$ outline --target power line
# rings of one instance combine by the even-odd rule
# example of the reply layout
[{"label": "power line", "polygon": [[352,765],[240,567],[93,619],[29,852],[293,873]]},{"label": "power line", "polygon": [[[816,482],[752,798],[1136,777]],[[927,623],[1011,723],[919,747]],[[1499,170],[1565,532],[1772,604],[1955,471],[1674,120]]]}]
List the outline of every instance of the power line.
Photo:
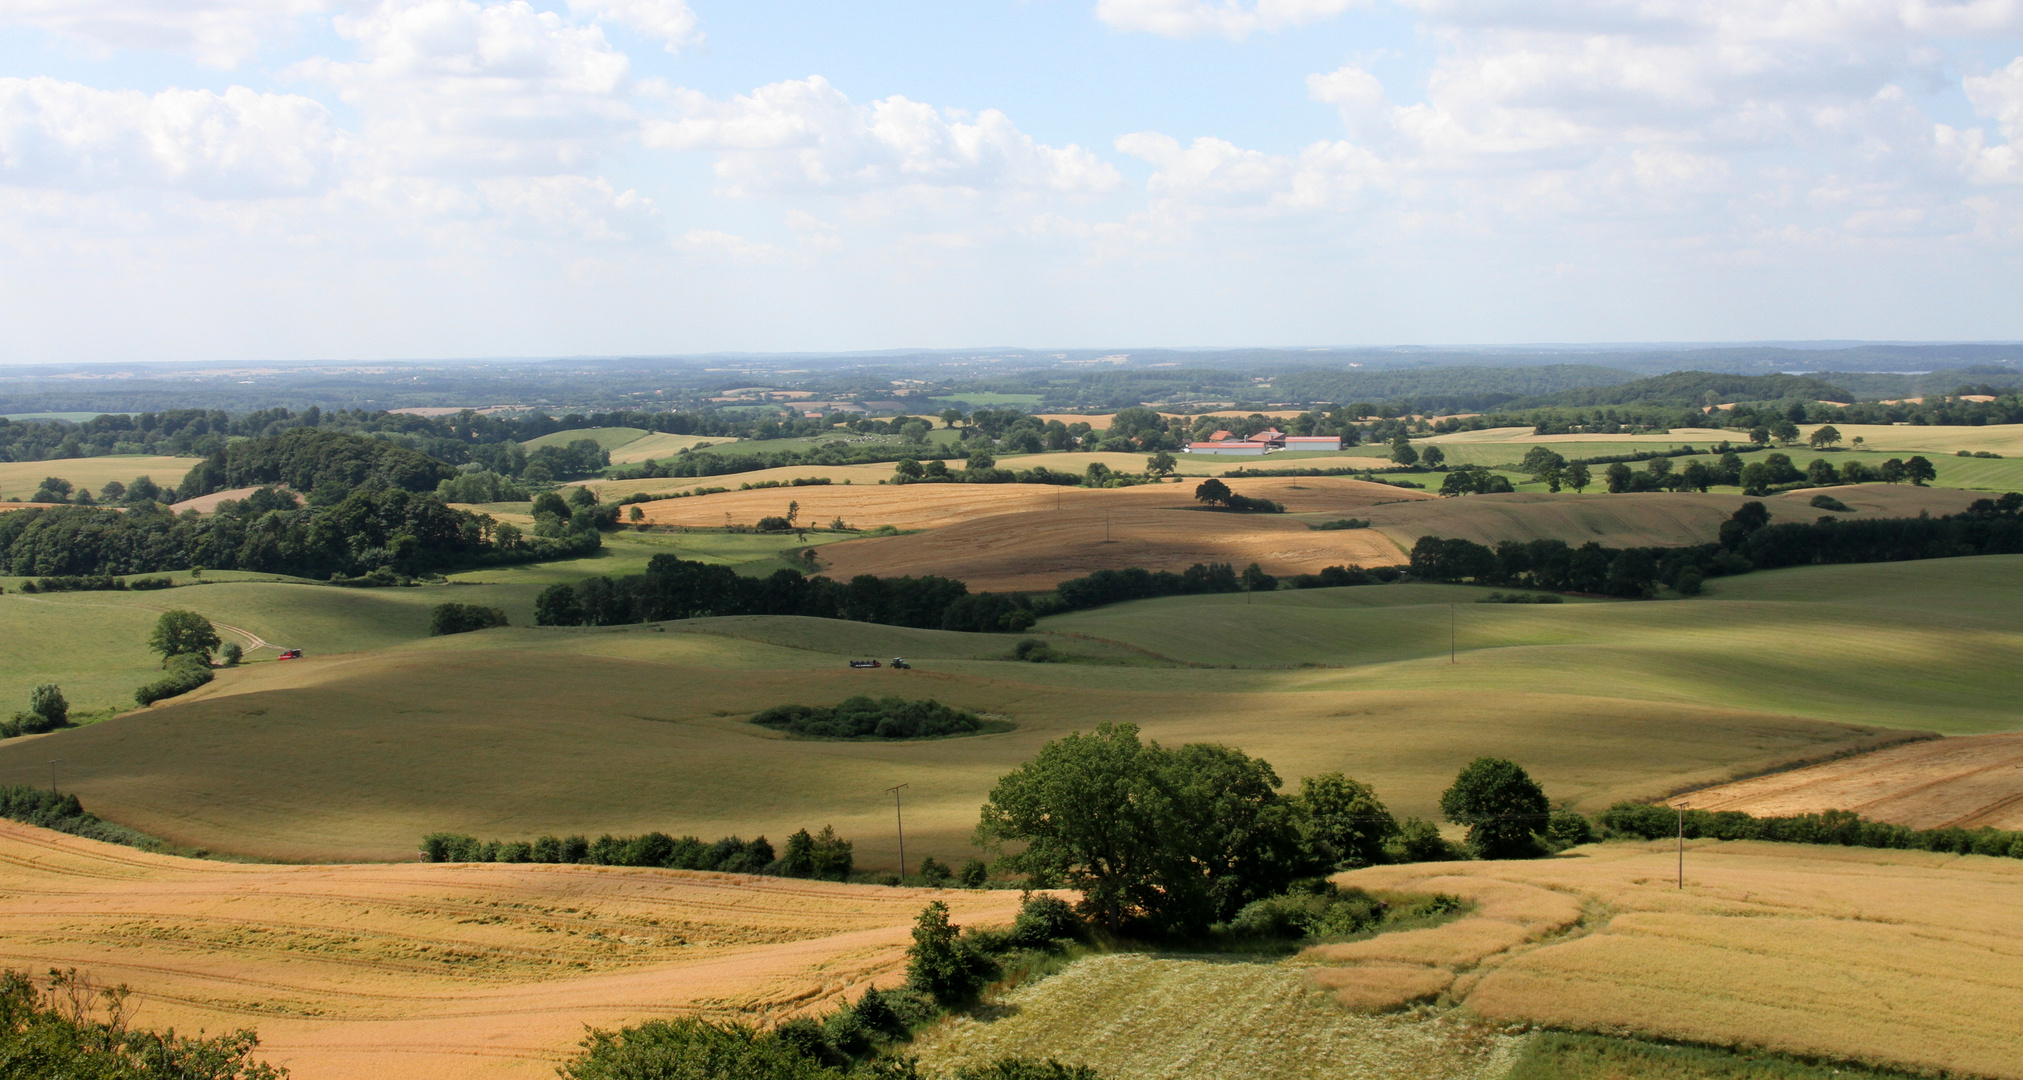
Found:
[{"label": "power line", "polygon": [[901,806],[901,789],[908,787],[907,783],[901,783],[885,790],[894,795],[899,853],[899,874],[902,885],[906,872],[906,862],[904,854],[903,821],[903,812]]}]

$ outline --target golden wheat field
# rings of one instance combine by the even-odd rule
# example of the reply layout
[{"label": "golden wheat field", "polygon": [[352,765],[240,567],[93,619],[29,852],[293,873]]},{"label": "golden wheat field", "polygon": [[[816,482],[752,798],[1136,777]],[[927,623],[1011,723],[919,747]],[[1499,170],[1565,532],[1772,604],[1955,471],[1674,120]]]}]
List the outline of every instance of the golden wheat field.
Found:
[{"label": "golden wheat field", "polygon": [[582,866],[417,864],[285,866],[204,862],[154,855],[0,820],[0,964],[33,970],[76,967],[104,984],[126,983],[138,991],[137,1024],[183,1030],[257,1028],[264,1057],[307,1080],[548,1078],[588,1025],[610,1027],[685,1011],[760,1021],[831,1007],[843,995],[897,982],[913,918],[929,898],[948,902],[960,923],[1008,922],[1019,894],[899,889],[722,874]]},{"label": "golden wheat field", "polygon": [[1458,894],[1479,904],[1471,916],[1441,926],[1309,949],[1293,963],[1322,966],[1310,979],[1363,1008],[1398,1008],[1416,999],[1456,1003],[1483,1020],[1745,1047],[1908,1069],[2006,1078],[2023,1076],[2015,1019],[2023,1013],[2023,964],[2013,935],[2015,898],[2023,887],[2023,860],[1799,845],[1687,841],[1683,889],[1676,887],[1676,850],[1669,842],[1595,844],[1543,861],[1404,865],[1355,871],[1336,880],[1365,888]]},{"label": "golden wheat field", "polygon": [[1692,792],[1672,801],[1699,809],[1743,811],[1760,817],[1836,810],[1856,811],[1866,818],[1919,828],[1945,827],[2023,829],[2023,735],[2000,734],[1920,741],[1806,767]]},{"label": "golden wheat field", "polygon": [[139,476],[148,476],[161,487],[174,488],[200,459],[155,455],[118,455],[25,462],[0,462],[0,499],[28,499],[46,476],[67,479],[75,486],[97,493],[107,481],[115,480],[127,485]]}]

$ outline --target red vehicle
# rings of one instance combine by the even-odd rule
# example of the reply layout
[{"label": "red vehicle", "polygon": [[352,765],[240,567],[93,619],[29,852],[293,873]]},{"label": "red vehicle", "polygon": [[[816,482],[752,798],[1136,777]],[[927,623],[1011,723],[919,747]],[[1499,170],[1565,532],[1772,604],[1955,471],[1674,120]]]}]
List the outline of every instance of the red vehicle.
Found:
[{"label": "red vehicle", "polygon": [[282,652],[277,659],[283,660],[299,658],[302,656],[302,649],[290,649]]}]

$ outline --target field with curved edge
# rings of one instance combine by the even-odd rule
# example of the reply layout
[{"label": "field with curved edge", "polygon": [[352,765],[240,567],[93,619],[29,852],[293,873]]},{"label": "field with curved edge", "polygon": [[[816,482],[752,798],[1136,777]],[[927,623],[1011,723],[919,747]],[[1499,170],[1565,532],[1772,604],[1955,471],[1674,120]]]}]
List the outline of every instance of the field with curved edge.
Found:
[{"label": "field with curved edge", "polygon": [[1976,736],[1906,744],[1867,754],[1692,792],[1673,801],[1705,810],[1737,810],[1759,816],[1780,816],[1834,810],[1854,811],[1869,819],[1928,829],[1950,827],[2023,830],[2023,734]]},{"label": "field with curved edge", "polygon": [[1017,908],[1017,892],[942,892],[693,872],[580,866],[474,865],[271,866],[207,862],[152,855],[0,821],[0,965],[37,971],[75,967],[102,983],[125,983],[136,989],[136,1024],[190,1031],[255,1027],[263,1041],[259,1056],[307,1080],[548,1078],[589,1026],[612,1027],[681,1012],[757,1021],[832,1008],[844,996],[900,982],[913,918],[928,899],[946,900],[959,923],[1007,923]]},{"label": "field with curved edge", "polygon": [[69,480],[74,486],[90,490],[96,495],[107,481],[115,480],[127,485],[140,476],[147,476],[164,488],[173,489],[201,459],[194,457],[178,457],[155,455],[118,455],[28,462],[0,462],[0,500],[18,499],[26,501],[47,476]]},{"label": "field with curved edge", "polygon": [[[1041,665],[1010,660],[1011,635],[973,635],[796,618],[752,617],[598,629],[507,629],[373,647],[359,626],[356,650],[244,667],[187,696],[84,728],[0,742],[0,781],[33,782],[60,756],[64,786],[107,817],[187,846],[279,859],[399,859],[437,828],[503,838],[645,830],[774,836],[829,823],[857,841],[865,866],[892,864],[890,785],[906,782],[909,854],[960,860],[989,786],[1051,738],[1107,720],[1133,720],[1161,742],[1222,741],[1267,758],[1286,780],[1337,769],[1368,780],[1399,813],[1434,816],[1437,796],[1460,766],[1480,753],[1513,757],[1534,771],[1553,796],[1592,810],[1901,740],[1923,729],[1966,734],[2023,728],[2007,682],[2023,656],[2023,615],[2009,599],[2023,583],[2023,556],[1813,568],[1720,579],[1698,600],[1475,605],[1489,590],[1465,586],[1399,585],[1145,601],[1047,619],[1038,633],[1072,662]],[[789,741],[745,722],[757,710],[784,703],[829,704],[860,692],[926,698],[1011,720],[1014,731],[959,740],[874,744]],[[292,640],[286,603],[240,619],[269,640]],[[915,670],[849,670],[847,659],[909,657]],[[377,603],[419,603],[440,590],[381,590]]]}]

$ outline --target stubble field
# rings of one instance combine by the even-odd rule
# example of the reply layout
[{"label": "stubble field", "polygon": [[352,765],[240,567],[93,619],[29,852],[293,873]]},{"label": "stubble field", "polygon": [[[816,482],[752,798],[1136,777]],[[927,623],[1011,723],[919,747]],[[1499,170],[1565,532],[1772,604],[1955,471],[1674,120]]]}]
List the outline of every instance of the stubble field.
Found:
[{"label": "stubble field", "polygon": [[823,1011],[871,986],[898,983],[913,918],[929,899],[943,899],[961,922],[1008,923],[1019,901],[1013,892],[940,892],[691,872],[579,866],[479,865],[270,866],[225,864],[156,856],[0,820],[0,965],[37,971],[76,967],[102,984],[127,983],[137,991],[137,1024],[191,1031],[256,1027],[263,1042],[260,1056],[308,1080],[546,1078],[589,1026],[612,1027],[679,1012],[763,1022],[806,1010]]},{"label": "stubble field", "polygon": [[1697,791],[1679,797],[1675,803],[1711,811],[1736,810],[1759,816],[1780,816],[1835,810],[1856,811],[1866,818],[1924,829],[1952,827],[2023,830],[2023,735],[2003,734],[1910,743],[1863,755]]}]

